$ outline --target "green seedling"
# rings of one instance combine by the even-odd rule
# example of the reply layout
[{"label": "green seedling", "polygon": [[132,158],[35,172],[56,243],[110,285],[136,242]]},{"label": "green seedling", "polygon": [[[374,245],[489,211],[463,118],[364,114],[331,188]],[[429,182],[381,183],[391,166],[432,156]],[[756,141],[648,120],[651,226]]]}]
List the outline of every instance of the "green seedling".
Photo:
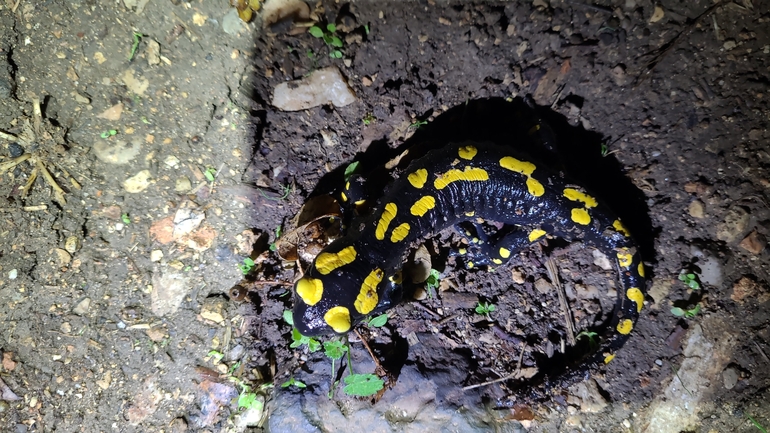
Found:
[{"label": "green seedling", "polygon": [[294,326],[293,318],[293,314],[291,310],[284,310],[283,314],[283,318],[285,322],[291,326]]},{"label": "green seedling", "polygon": [[303,345],[307,345],[310,352],[313,353],[321,349],[321,345],[318,341],[313,338],[304,336],[295,328],[293,328],[292,333],[292,339],[293,341],[290,345],[291,348],[297,348]]},{"label": "green seedling", "polygon": [[275,232],[275,240],[269,246],[269,250],[272,251],[276,251],[277,249],[276,243],[279,238],[281,237],[282,233],[282,226],[280,225],[276,227]]},{"label": "green seedling", "polygon": [[384,381],[374,374],[350,374],[344,378],[345,386],[343,390],[346,394],[352,396],[367,397],[375,394],[384,388]]},{"label": "green seedling", "polygon": [[223,353],[215,350],[212,350],[208,352],[207,356],[211,357],[214,361],[216,363],[218,363],[223,359],[224,355]]},{"label": "green seedling", "polygon": [[695,290],[699,290],[701,287],[700,283],[698,280],[698,276],[694,273],[688,273],[683,270],[679,275],[679,280],[685,283],[690,289]]},{"label": "green seedling", "polygon": [[281,384],[281,388],[286,388],[290,386],[295,386],[298,388],[303,389],[307,387],[307,385],[301,381],[297,380],[292,376],[290,379]]},{"label": "green seedling", "polygon": [[433,298],[433,291],[439,287],[440,281],[440,272],[435,269],[431,269],[428,277],[425,282],[425,288],[427,292],[429,298]]},{"label": "green seedling", "polygon": [[747,415],[748,419],[752,422],[753,425],[763,433],[768,433],[768,430],[765,428],[759,423],[750,415]]},{"label": "green seedling", "polygon": [[140,119],[143,123],[148,125],[152,123],[147,119],[147,117],[145,116],[141,116]]},{"label": "green seedling", "polygon": [[131,221],[128,214],[127,213],[123,213],[121,216],[121,220],[125,225],[129,225],[131,222]]},{"label": "green seedling", "polygon": [[609,145],[605,142],[604,141],[601,145],[600,149],[601,155],[602,157],[606,157],[612,154],[617,152],[617,150],[614,150],[610,151],[609,149]]},{"label": "green seedling", "polygon": [[282,195],[279,197],[272,197],[267,195],[262,191],[260,190],[261,195],[268,200],[279,201],[285,200],[290,194],[293,190],[293,184],[289,184],[287,185],[282,185],[281,187],[282,191]]},{"label": "green seedling", "polygon": [[238,408],[246,410],[261,410],[263,406],[263,403],[257,399],[257,394],[253,392],[247,391],[243,391],[239,394],[238,401]]},{"label": "green seedling", "polygon": [[232,376],[235,371],[241,366],[241,362],[239,361],[237,362],[236,362],[228,368],[228,375]]},{"label": "green seedling", "polygon": [[216,177],[217,171],[214,167],[209,167],[204,171],[204,175],[209,182],[214,182],[214,181]]},{"label": "green seedling", "polygon": [[330,50],[330,57],[340,59],[343,55],[339,48],[343,48],[343,43],[340,37],[336,33],[336,26],[332,23],[328,23],[324,29],[316,25],[310,27],[309,32],[312,36],[323,40]]},{"label": "green seedling", "polygon": [[[331,340],[323,343],[324,351],[325,356],[331,359],[331,377],[333,381],[335,374],[335,367],[336,361],[340,359],[349,351],[349,347],[344,343],[340,340]],[[330,399],[334,388],[333,382],[329,393]]]},{"label": "green seedling", "polygon": [[409,125],[410,130],[411,129],[418,129],[428,123],[426,120],[418,120]]},{"label": "green seedling", "polygon": [[375,121],[376,119],[373,115],[372,113],[367,113],[367,114],[362,120],[365,125],[369,125]]},{"label": "green seedling", "polygon": [[497,307],[493,304],[491,304],[486,302],[482,304],[480,301],[476,306],[475,311],[477,314],[486,316],[488,320],[489,318],[489,314],[495,311]]},{"label": "green seedling", "polygon": [[594,347],[598,344],[597,338],[598,334],[595,332],[582,330],[577,336],[578,340],[584,337],[588,339],[589,345],[589,346],[593,348]]},{"label": "green seedling", "polygon": [[366,35],[369,35],[370,31],[369,25],[365,23],[364,28]]},{"label": "green seedling", "polygon": [[141,41],[144,36],[142,33],[137,32],[133,32],[133,41],[130,53],[128,59],[129,62],[132,61],[135,55]]},{"label": "green seedling", "polygon": [[101,133],[100,136],[101,138],[106,139],[117,134],[117,130],[111,129]]},{"label": "green seedling", "polygon": [[670,310],[672,314],[678,317],[691,318],[695,317],[699,313],[701,308],[700,303],[693,308],[686,310],[678,307],[674,307]]},{"label": "green seedling", "polygon": [[356,172],[358,168],[360,163],[359,161],[356,161],[351,163],[345,168],[344,175],[344,182],[346,182],[347,183],[350,179]]},{"label": "green seedling", "polygon": [[373,327],[377,328],[382,327],[386,324],[388,320],[388,316],[387,313],[377,316],[372,318],[368,320],[367,324],[371,327]]},{"label": "green seedling", "polygon": [[243,275],[247,275],[249,273],[254,269],[255,265],[255,264],[254,260],[248,257],[243,259],[243,263],[238,265],[238,266],[241,271]]}]

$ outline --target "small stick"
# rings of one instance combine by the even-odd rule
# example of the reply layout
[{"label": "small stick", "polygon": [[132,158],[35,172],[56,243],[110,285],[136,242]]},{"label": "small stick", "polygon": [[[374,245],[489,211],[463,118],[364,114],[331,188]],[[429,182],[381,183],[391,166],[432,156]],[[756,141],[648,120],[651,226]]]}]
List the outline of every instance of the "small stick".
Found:
[{"label": "small stick", "polygon": [[375,355],[371,349],[368,343],[358,330],[359,329],[354,329],[356,334],[374,362],[376,367],[375,371],[385,372],[386,371],[382,366],[379,360]]},{"label": "small stick", "polygon": [[754,344],[759,352],[765,360],[769,363],[770,363],[770,358],[768,358],[768,357],[756,341],[753,341]]},{"label": "small stick", "polygon": [[515,378],[519,375],[521,370],[521,366],[526,345],[523,346],[520,355],[517,366],[517,369],[513,372],[503,377],[490,381],[478,384],[468,386],[461,388],[465,391],[489,385],[509,380]]},{"label": "small stick", "polygon": [[567,331],[568,344],[573,347],[576,343],[575,334],[575,327],[567,300],[565,290],[558,278],[558,271],[555,262],[552,258],[548,258],[545,264],[550,278],[556,288],[564,318]]},{"label": "small stick", "polygon": [[19,141],[19,138],[17,136],[7,133],[0,131],[0,138],[2,138],[8,141],[14,142]]}]

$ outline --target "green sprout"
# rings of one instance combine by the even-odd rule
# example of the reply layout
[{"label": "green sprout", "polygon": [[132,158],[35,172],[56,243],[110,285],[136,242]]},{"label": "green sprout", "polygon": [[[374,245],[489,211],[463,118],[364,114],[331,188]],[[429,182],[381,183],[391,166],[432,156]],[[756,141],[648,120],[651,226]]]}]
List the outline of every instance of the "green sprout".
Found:
[{"label": "green sprout", "polygon": [[293,316],[293,314],[291,310],[284,310],[283,314],[283,318],[285,322],[292,326],[294,325]]},{"label": "green sprout", "polygon": [[248,274],[254,269],[255,265],[255,264],[254,260],[249,257],[243,259],[243,263],[238,265],[238,266],[244,276]]},{"label": "green sprout", "polygon": [[370,31],[369,25],[365,23],[364,28],[366,35],[369,35]]},{"label": "green sprout", "polygon": [[121,220],[125,225],[129,225],[131,222],[131,221],[128,214],[127,213],[123,213],[121,216]]},{"label": "green sprout", "polygon": [[695,317],[699,313],[701,308],[700,303],[693,308],[686,310],[679,307],[674,307],[670,310],[672,314],[678,317],[691,318]]},{"label": "green sprout", "polygon": [[210,167],[205,170],[204,175],[209,182],[214,182],[214,181],[216,177],[217,171],[214,167]]},{"label": "green sprout", "polygon": [[134,31],[133,34],[133,41],[130,53],[128,59],[129,62],[132,61],[135,55],[139,45],[142,39],[145,35],[141,33]]},{"label": "green sprout", "polygon": [[281,237],[282,233],[282,226],[280,225],[276,227],[275,232],[275,241],[270,244],[269,246],[269,250],[272,251],[276,251],[277,249],[276,243],[279,238]]},{"label": "green sprout", "polygon": [[282,195],[278,198],[269,196],[266,194],[261,190],[260,191],[261,195],[268,200],[279,201],[286,199],[290,194],[293,190],[294,187],[292,182],[292,184],[282,185],[281,187],[282,191]]},{"label": "green sprout", "polygon": [[367,113],[365,117],[362,120],[365,125],[369,125],[375,121],[376,119],[373,115],[372,113]]},{"label": "green sprout", "polygon": [[596,332],[583,330],[576,337],[578,340],[584,337],[588,339],[589,345],[590,347],[594,347],[598,344],[597,339],[598,334]]},{"label": "green sprout", "polygon": [[748,419],[752,422],[753,425],[763,433],[768,433],[768,430],[765,428],[750,415],[747,414]]},{"label": "green sprout", "polygon": [[426,120],[418,120],[410,124],[408,128],[413,129],[418,129],[428,123]]},{"label": "green sprout", "polygon": [[263,403],[257,399],[257,395],[256,393],[244,390],[239,394],[238,401],[238,409],[252,410],[250,409],[258,410],[262,410]]},{"label": "green sprout", "polygon": [[228,369],[228,375],[232,376],[235,371],[241,366],[241,362],[239,361],[237,362],[236,362],[231,366]]},{"label": "green sprout", "polygon": [[207,356],[211,357],[215,362],[216,363],[218,363],[223,359],[224,355],[223,353],[215,350],[212,350],[208,352]]},{"label": "green sprout", "polygon": [[433,298],[433,291],[439,287],[440,279],[440,275],[439,271],[435,269],[431,269],[428,277],[425,282],[425,287],[429,298]]},{"label": "green sprout", "polygon": [[489,318],[489,314],[495,311],[497,307],[493,304],[491,304],[486,302],[482,304],[480,301],[476,306],[475,311],[477,314],[486,316],[488,320]]},{"label": "green sprout", "polygon": [[106,139],[117,134],[117,130],[111,129],[101,133],[100,136],[101,138]]},{"label": "green sprout", "polygon": [[388,316],[387,313],[377,316],[372,318],[368,320],[367,324],[371,327],[373,327],[377,328],[382,327],[386,324],[388,320]]},{"label": "green sprout", "polygon": [[344,175],[344,182],[348,182],[353,175],[357,170],[359,166],[360,162],[356,161],[351,163],[345,168]]},{"label": "green sprout", "polygon": [[685,283],[690,289],[694,290],[698,290],[701,288],[700,283],[698,280],[698,276],[694,273],[688,273],[683,270],[679,275],[679,280]]},{"label": "green sprout", "polygon": [[292,376],[290,379],[282,383],[281,386],[282,388],[286,388],[290,386],[295,386],[298,388],[303,389],[307,387],[307,385],[301,381],[297,380]]},{"label": "green sprout", "polygon": [[[348,345],[337,339],[338,340],[333,340],[323,342],[324,352],[325,356],[331,359],[331,376],[333,380],[335,373],[335,367],[336,361],[342,358],[349,349]],[[333,384],[330,388],[330,397],[334,388]]]},{"label": "green sprout", "polygon": [[336,26],[332,23],[328,23],[324,29],[316,25],[310,27],[309,32],[312,36],[323,40],[330,50],[330,57],[340,59],[343,55],[339,48],[343,48],[343,42],[340,37],[336,33]]},{"label": "green sprout", "polygon": [[367,397],[375,394],[384,388],[384,381],[374,374],[350,374],[343,379],[346,385],[343,390],[346,394],[352,396]]},{"label": "green sprout", "polygon": [[292,339],[293,341],[290,345],[291,348],[297,348],[303,345],[307,345],[310,352],[313,353],[321,349],[321,345],[318,341],[313,338],[302,335],[296,328],[293,328],[292,333]]},{"label": "green sprout", "polygon": [[147,119],[147,117],[145,116],[141,116],[140,119],[143,123],[148,125],[152,123]]}]

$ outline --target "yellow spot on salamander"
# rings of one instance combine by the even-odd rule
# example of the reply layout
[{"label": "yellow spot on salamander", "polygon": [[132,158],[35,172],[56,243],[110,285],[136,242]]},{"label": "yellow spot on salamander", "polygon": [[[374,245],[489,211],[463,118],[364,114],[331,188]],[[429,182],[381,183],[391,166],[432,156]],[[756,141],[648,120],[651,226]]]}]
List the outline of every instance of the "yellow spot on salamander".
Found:
[{"label": "yellow spot on salamander", "polygon": [[461,255],[463,255],[467,254],[467,249],[463,248],[459,248],[461,249],[458,249],[458,253]]},{"label": "yellow spot on salamander", "polygon": [[459,157],[468,160],[472,160],[475,156],[477,153],[477,148],[474,146],[469,145],[467,146],[463,146],[458,149],[458,153]]},{"label": "yellow spot on salamander", "polygon": [[576,189],[570,188],[565,188],[563,192],[564,197],[572,201],[576,201],[584,203],[585,207],[588,208],[596,207],[598,204],[596,199]]},{"label": "yellow spot on salamander", "polygon": [[353,203],[357,206],[362,206],[366,201],[367,200],[359,200]]},{"label": "yellow spot on salamander", "polygon": [[386,204],[382,214],[376,228],[375,235],[378,240],[383,240],[385,237],[385,233],[387,230],[390,223],[395,216],[397,212],[397,208],[396,204],[392,203]]},{"label": "yellow spot on salamander", "polygon": [[348,199],[345,193],[343,192],[340,193],[340,194],[343,201],[346,202],[348,201]]},{"label": "yellow spot on salamander", "polygon": [[528,238],[530,242],[533,242],[546,234],[545,230],[539,229],[533,229],[529,234]]},{"label": "yellow spot on salamander", "polygon": [[304,277],[297,281],[296,286],[296,293],[307,305],[312,306],[319,302],[322,297],[323,291],[323,284],[321,280],[307,277]]},{"label": "yellow spot on salamander", "polygon": [[641,312],[643,305],[644,298],[643,294],[640,289],[635,287],[627,290],[626,295],[628,298],[636,303],[637,312]]},{"label": "yellow spot on salamander", "polygon": [[511,251],[505,248],[500,248],[499,250],[499,254],[501,257],[506,259],[510,257]]},{"label": "yellow spot on salamander", "polygon": [[604,359],[604,363],[607,364],[612,361],[615,357],[615,354],[607,354]]},{"label": "yellow spot on salamander", "polygon": [[474,267],[474,263],[472,262],[468,262],[466,265],[467,268],[470,269]]},{"label": "yellow spot on salamander", "polygon": [[474,211],[468,211],[470,212],[465,212],[465,214],[464,215],[468,217],[472,217],[476,214],[475,213]]},{"label": "yellow spot on salamander", "polygon": [[315,262],[315,267],[321,274],[326,275],[338,268],[354,261],[356,257],[356,251],[353,246],[349,246],[335,253],[324,252],[318,255]]},{"label": "yellow spot on salamander", "polygon": [[628,319],[623,319],[618,323],[617,328],[616,328],[619,333],[623,335],[627,335],[631,332],[633,328],[633,324],[632,320]]},{"label": "yellow spot on salamander", "polygon": [[336,306],[328,310],[324,317],[325,322],[337,333],[344,333],[350,330],[351,326],[350,314],[348,308],[341,306]]},{"label": "yellow spot on salamander", "polygon": [[420,217],[424,216],[427,211],[435,207],[435,198],[431,196],[424,196],[418,200],[414,203],[410,209],[410,213],[415,216],[419,216]]},{"label": "yellow spot on salamander", "polygon": [[378,302],[377,288],[382,279],[384,274],[382,270],[376,267],[365,279],[362,285],[359,293],[354,304],[355,309],[362,314],[367,314],[375,308]]},{"label": "yellow spot on salamander", "polygon": [[423,187],[427,179],[428,174],[426,169],[419,169],[414,172],[408,175],[407,178],[411,185],[418,189]]},{"label": "yellow spot on salamander", "polygon": [[588,225],[591,220],[590,216],[587,210],[583,208],[574,208],[571,212],[571,219],[576,223],[583,225]]},{"label": "yellow spot on salamander", "polygon": [[390,238],[391,242],[396,243],[401,241],[408,236],[410,229],[410,225],[407,223],[403,223],[398,226],[394,228]]},{"label": "yellow spot on salamander", "polygon": [[617,258],[619,263],[621,267],[626,268],[630,267],[632,263],[632,254],[628,253],[628,250],[624,248],[622,251],[617,253]]},{"label": "yellow spot on salamander", "polygon": [[492,262],[498,265],[500,265],[504,262],[502,260],[495,258],[491,260],[493,261]]},{"label": "yellow spot on salamander", "polygon": [[348,190],[350,189],[350,182],[348,182],[350,181],[346,182],[345,189]]},{"label": "yellow spot on salamander", "polygon": [[618,232],[622,234],[623,236],[628,237],[630,236],[630,233],[625,227],[619,220],[615,220],[613,223],[613,228]]},{"label": "yellow spot on salamander", "polygon": [[645,276],[644,264],[640,262],[638,266],[638,271],[637,269],[639,276],[640,276],[644,278]]},{"label": "yellow spot on salamander", "polygon": [[540,124],[536,124],[528,131],[528,135],[533,135],[537,133],[540,129],[541,128]]},{"label": "yellow spot on salamander", "polygon": [[537,180],[531,177],[536,167],[533,163],[519,160],[512,157],[508,156],[500,159],[499,163],[501,167],[522,174],[527,177],[526,184],[530,194],[536,197],[542,196],[544,193],[544,186]]},{"label": "yellow spot on salamander", "polygon": [[396,284],[401,284],[403,280],[402,274],[401,270],[397,271],[390,277],[389,278],[390,281]]},{"label": "yellow spot on salamander", "polygon": [[486,170],[480,168],[470,167],[466,167],[463,171],[456,169],[451,169],[437,177],[434,182],[434,187],[439,190],[444,188],[454,182],[459,181],[486,181],[490,179]]}]

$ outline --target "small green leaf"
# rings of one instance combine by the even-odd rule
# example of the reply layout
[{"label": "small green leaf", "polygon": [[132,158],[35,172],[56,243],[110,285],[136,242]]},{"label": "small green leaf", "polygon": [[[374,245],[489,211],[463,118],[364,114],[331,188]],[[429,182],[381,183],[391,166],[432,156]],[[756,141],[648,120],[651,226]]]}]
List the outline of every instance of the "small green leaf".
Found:
[{"label": "small green leaf", "polygon": [[688,286],[692,289],[695,290],[699,290],[700,288],[700,287],[699,283],[695,280],[691,280],[688,282]]},{"label": "small green leaf", "polygon": [[425,282],[427,290],[430,290],[438,288],[440,281],[440,272],[435,269],[431,269],[428,277]]},{"label": "small green leaf", "polygon": [[205,169],[204,175],[209,182],[213,182],[215,180],[216,170],[216,169],[212,167]]},{"label": "small green leaf", "polygon": [[344,182],[348,182],[349,180],[356,171],[360,163],[359,161],[356,161],[351,163],[345,168],[344,175]]},{"label": "small green leaf", "polygon": [[312,59],[315,55],[311,49],[308,49],[306,53],[307,57]]},{"label": "small green leaf", "polygon": [[123,213],[121,216],[121,218],[122,222],[126,225],[128,225],[132,222],[131,221],[127,213]]},{"label": "small green leaf", "polygon": [[368,322],[369,326],[375,327],[376,328],[384,326],[387,322],[388,318],[388,314],[382,314],[373,318]]},{"label": "small green leaf", "polygon": [[332,33],[336,32],[336,28],[335,24],[331,23],[329,23],[328,25],[327,23],[327,28],[328,32]]},{"label": "small green leaf", "polygon": [[323,37],[324,42],[328,45],[331,45],[333,36],[329,34],[324,34]]},{"label": "small green leaf", "polygon": [[366,24],[365,26],[364,24],[364,29],[367,36],[370,32],[370,29],[368,24]]},{"label": "small green leaf", "polygon": [[674,307],[670,310],[672,314],[678,317],[684,317],[685,313],[685,312],[682,308],[676,307]]},{"label": "small green leaf", "polygon": [[332,46],[340,48],[343,47],[343,42],[338,36],[334,36],[334,34],[331,38],[331,43],[330,43]]},{"label": "small green leaf", "polygon": [[312,353],[316,352],[321,349],[321,343],[314,339],[309,337],[305,337],[308,338],[308,343],[307,343],[309,351]]},{"label": "small green leaf", "polygon": [[293,318],[293,312],[290,310],[284,310],[283,314],[283,318],[285,322],[292,326],[294,325]]},{"label": "small green leaf", "polygon": [[359,396],[364,397],[372,395],[383,389],[384,384],[383,380],[373,374],[352,374],[345,377],[344,381],[347,385],[342,390],[347,394],[353,396]]},{"label": "small green leaf", "polygon": [[224,356],[224,354],[220,352],[215,350],[212,350],[208,352],[207,356],[214,358],[217,361],[215,362],[219,362]]},{"label": "small green leaf", "polygon": [[312,26],[309,30],[309,33],[313,36],[317,38],[321,38],[325,35],[323,31],[320,27],[316,26]]},{"label": "small green leaf", "polygon": [[324,351],[325,354],[328,358],[336,360],[342,358],[343,355],[348,351],[348,347],[339,340],[331,340],[323,343]]},{"label": "small green leaf", "polygon": [[335,50],[330,53],[330,56],[333,58],[339,59],[343,57],[343,56],[342,52],[338,50]]}]

